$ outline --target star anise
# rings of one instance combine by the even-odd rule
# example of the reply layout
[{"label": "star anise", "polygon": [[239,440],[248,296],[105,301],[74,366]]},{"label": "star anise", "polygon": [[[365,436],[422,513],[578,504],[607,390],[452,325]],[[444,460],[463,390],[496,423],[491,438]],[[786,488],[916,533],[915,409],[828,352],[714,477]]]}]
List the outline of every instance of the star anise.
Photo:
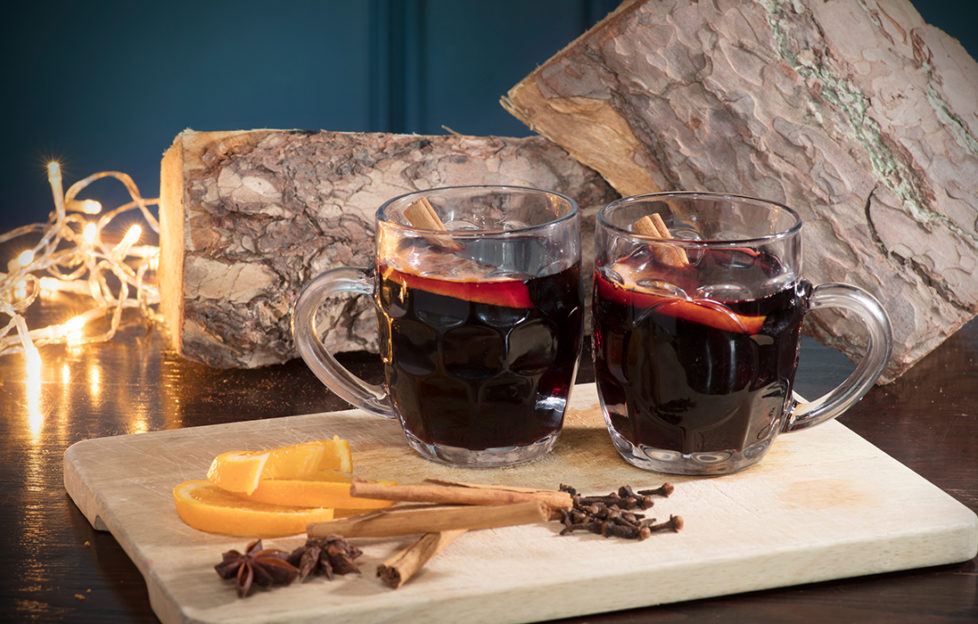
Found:
[{"label": "star anise", "polygon": [[331,535],[321,539],[309,538],[304,545],[295,549],[288,557],[288,562],[298,568],[300,581],[311,574],[322,574],[331,580],[335,574],[361,573],[353,560],[361,555],[362,551],[339,536]]},{"label": "star anise", "polygon": [[299,570],[287,561],[288,553],[277,549],[263,549],[261,540],[259,539],[248,544],[243,554],[235,549],[223,553],[221,563],[215,566],[217,573],[224,579],[236,578],[239,598],[247,596],[254,584],[264,587],[289,584],[298,577]]}]

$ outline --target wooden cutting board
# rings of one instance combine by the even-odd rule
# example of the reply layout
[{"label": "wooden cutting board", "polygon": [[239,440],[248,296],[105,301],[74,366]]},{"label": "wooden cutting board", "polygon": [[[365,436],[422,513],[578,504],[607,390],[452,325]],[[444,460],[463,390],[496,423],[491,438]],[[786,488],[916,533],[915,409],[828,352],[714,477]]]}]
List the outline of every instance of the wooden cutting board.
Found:
[{"label": "wooden cutting board", "polygon": [[[406,446],[399,425],[355,410],[155,432],[81,441],[65,451],[64,476],[67,491],[96,529],[111,531],[145,577],[153,609],[163,622],[338,622],[380,622],[422,619],[432,622],[517,622],[571,616],[969,560],[978,551],[978,519],[973,512],[837,422],[780,437],[762,463],[738,474],[716,478],[667,477],[632,467],[618,457],[605,429],[593,383],[575,388],[563,435],[551,456],[520,467],[488,470],[453,469],[423,460]],[[415,578],[395,592],[374,577],[376,566],[415,538],[357,540],[365,553],[358,561],[363,573],[327,581],[322,577],[238,599],[232,582],[220,580],[213,569],[225,549],[243,548],[248,540],[201,533],[182,524],[174,510],[171,488],[184,480],[203,478],[213,456],[228,450],[266,448],[335,435],[351,440],[357,474],[408,483],[427,477],[553,488],[564,482],[586,493],[604,494],[623,484],[649,488],[668,480],[676,485],[675,493],[647,512],[663,521],[671,514],[683,515],[686,527],[678,534],[658,534],[643,542],[606,539],[586,533],[558,537],[559,523],[550,523],[467,533],[435,557]],[[265,540],[265,545],[289,550],[304,541],[300,537]]]}]

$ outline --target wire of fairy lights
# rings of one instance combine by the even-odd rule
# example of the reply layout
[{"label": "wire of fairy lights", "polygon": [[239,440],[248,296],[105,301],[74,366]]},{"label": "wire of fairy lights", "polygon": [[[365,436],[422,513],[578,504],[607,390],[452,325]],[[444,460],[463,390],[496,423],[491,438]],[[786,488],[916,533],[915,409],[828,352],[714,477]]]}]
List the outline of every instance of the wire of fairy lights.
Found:
[{"label": "wire of fairy lights", "polygon": [[[47,222],[23,226],[0,235],[0,244],[26,237],[36,238],[41,233],[40,239],[7,263],[7,272],[0,272],[0,323],[8,319],[0,332],[0,355],[23,353],[28,375],[39,373],[41,363],[38,347],[51,344],[78,345],[111,340],[120,327],[125,309],[137,309],[150,322],[160,322],[158,289],[156,276],[159,260],[159,246],[137,244],[144,231],[139,224],[132,224],[119,242],[109,243],[103,240],[103,232],[110,223],[125,213],[138,210],[148,227],[158,235],[160,226],[148,207],[158,204],[158,199],[144,199],[131,177],[124,173],[111,171],[95,173],[75,183],[64,192],[60,164],[52,162],[46,166],[55,209]],[[55,297],[58,292],[82,297],[89,308],[60,324],[29,328],[24,314],[36,300]],[[104,178],[114,178],[124,185],[132,200],[105,213],[100,203],[91,199],[77,199],[80,192],[94,182]],[[100,332],[90,327],[107,318],[109,328]]]}]

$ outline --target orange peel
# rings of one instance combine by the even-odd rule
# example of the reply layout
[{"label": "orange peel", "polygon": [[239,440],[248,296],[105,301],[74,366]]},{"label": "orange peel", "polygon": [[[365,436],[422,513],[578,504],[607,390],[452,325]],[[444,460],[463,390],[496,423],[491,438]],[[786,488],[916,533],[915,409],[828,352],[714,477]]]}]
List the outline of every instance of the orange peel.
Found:
[{"label": "orange peel", "polygon": [[[391,501],[350,496],[350,486],[352,475],[331,471],[322,471],[303,479],[263,479],[255,490],[249,494],[239,494],[246,500],[270,504],[309,507],[331,507],[337,510],[336,515],[350,515],[346,512],[359,512],[388,507],[395,503]],[[393,485],[388,481],[379,481],[385,485]]]},{"label": "orange peel", "polygon": [[331,508],[294,507],[262,503],[246,500],[239,496],[222,489],[207,480],[192,480],[177,485],[173,490],[177,513],[186,524],[198,530],[225,535],[248,537],[281,537],[304,533],[308,524],[333,520],[335,511]]},{"label": "orange peel", "polygon": [[320,440],[300,443],[268,450],[252,451],[232,451],[220,454],[213,461],[207,473],[208,480],[219,487],[230,492],[252,494],[263,479],[300,479],[323,470],[335,470],[352,473],[352,456],[348,442],[335,435],[332,440]]}]

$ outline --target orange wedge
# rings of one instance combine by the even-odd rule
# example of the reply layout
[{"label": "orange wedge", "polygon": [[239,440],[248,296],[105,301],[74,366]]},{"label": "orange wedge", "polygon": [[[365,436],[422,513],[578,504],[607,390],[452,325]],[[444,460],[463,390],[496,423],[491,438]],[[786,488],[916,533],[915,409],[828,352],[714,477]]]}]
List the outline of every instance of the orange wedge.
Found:
[{"label": "orange wedge", "polygon": [[[646,291],[637,286],[630,274],[625,274],[626,285],[620,285],[600,276],[596,280],[596,288],[601,297],[619,302],[623,305],[639,308],[655,308],[656,312],[725,331],[736,333],[755,334],[759,332],[766,318],[764,315],[747,315],[735,313],[722,303],[706,299],[688,299]],[[619,269],[619,263],[614,268]]]},{"label": "orange wedge", "polygon": [[332,520],[335,512],[330,508],[293,507],[267,504],[249,501],[223,490],[206,479],[183,482],[172,490],[178,514],[184,522],[195,529],[225,535],[248,537],[280,537],[304,533],[308,524]]},{"label": "orange wedge", "polygon": [[[350,496],[350,486],[352,475],[336,471],[321,471],[300,479],[262,479],[256,489],[249,494],[241,493],[237,495],[246,500],[269,504],[303,507],[331,507],[337,510],[336,515],[347,515],[346,510],[358,512],[389,507],[394,501],[378,500]],[[380,481],[384,484],[393,484],[392,482]]]},{"label": "orange wedge", "polygon": [[414,290],[423,290],[439,295],[461,299],[472,302],[516,308],[529,308],[533,307],[526,284],[522,280],[512,279],[478,280],[454,280],[420,276],[411,273],[398,271],[385,265],[381,270],[384,279],[395,281],[407,288]]},{"label": "orange wedge", "polygon": [[352,457],[348,441],[335,437],[331,440],[318,440],[263,451],[230,451],[217,456],[212,462],[207,475],[207,479],[224,490],[249,494],[255,491],[262,479],[299,479],[322,470],[352,471]]}]

